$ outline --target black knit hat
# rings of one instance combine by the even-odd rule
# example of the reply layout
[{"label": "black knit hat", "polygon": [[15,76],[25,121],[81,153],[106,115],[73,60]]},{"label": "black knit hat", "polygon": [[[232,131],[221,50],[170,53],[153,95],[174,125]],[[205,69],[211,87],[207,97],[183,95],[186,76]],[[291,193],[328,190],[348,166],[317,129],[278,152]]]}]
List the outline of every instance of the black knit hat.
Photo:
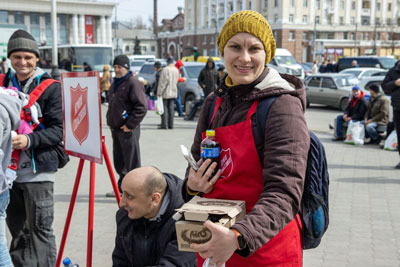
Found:
[{"label": "black knit hat", "polygon": [[114,65],[118,65],[123,67],[129,70],[130,69],[129,64],[129,58],[125,55],[120,55],[116,57],[115,58],[113,64]]},{"label": "black knit hat", "polygon": [[371,84],[369,87],[369,89],[375,92],[375,93],[379,93],[380,89],[378,85],[376,84]]},{"label": "black knit hat", "polygon": [[38,46],[36,41],[31,34],[27,32],[24,30],[19,29],[12,34],[8,42],[7,53],[7,57],[10,57],[13,52],[24,51],[34,53],[39,59],[39,51]]}]

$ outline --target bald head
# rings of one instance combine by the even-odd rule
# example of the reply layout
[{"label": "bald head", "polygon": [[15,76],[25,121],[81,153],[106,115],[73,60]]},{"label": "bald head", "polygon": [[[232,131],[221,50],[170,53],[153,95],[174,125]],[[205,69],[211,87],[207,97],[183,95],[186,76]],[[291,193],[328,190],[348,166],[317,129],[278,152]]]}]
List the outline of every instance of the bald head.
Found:
[{"label": "bald head", "polygon": [[144,191],[147,195],[151,195],[154,193],[159,193],[163,196],[165,192],[167,185],[166,181],[162,173],[156,168],[152,166],[146,166],[137,168],[127,173],[123,180],[123,182],[128,188],[135,187],[139,188]]}]

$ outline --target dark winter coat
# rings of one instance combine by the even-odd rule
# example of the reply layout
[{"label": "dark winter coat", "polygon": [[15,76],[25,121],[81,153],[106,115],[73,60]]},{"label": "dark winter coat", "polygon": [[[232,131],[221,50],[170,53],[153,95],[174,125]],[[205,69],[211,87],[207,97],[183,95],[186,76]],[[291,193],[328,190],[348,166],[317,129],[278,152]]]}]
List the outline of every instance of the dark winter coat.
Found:
[{"label": "dark winter coat", "polygon": [[391,95],[391,104],[395,110],[400,110],[400,87],[395,85],[395,81],[400,78],[400,61],[398,61],[394,67],[389,70],[384,79],[381,85],[383,90],[386,94]]},{"label": "dark winter coat", "polygon": [[367,103],[364,97],[360,98],[354,106],[355,107],[351,107],[350,101],[345,111],[345,113],[347,116],[352,118],[352,120],[358,121],[362,121],[364,118],[367,108]]},{"label": "dark winter coat", "polygon": [[107,117],[107,124],[113,129],[119,129],[124,125],[130,129],[134,129],[138,126],[145,116],[147,112],[147,102],[143,85],[132,73],[129,73],[127,77],[117,86],[114,84],[119,80],[114,78],[114,80],[108,92],[108,97],[109,105],[106,117]]},{"label": "dark winter coat", "polygon": [[182,180],[171,174],[164,173],[167,183],[167,188],[169,199],[169,204],[165,212],[160,218],[160,220],[151,221],[144,218],[133,220],[128,217],[126,210],[122,208],[118,211],[116,216],[117,226],[117,234],[115,240],[115,247],[112,255],[113,267],[129,267],[161,266],[172,267],[178,266],[185,267],[192,267],[196,266],[196,253],[178,251],[177,239],[175,227],[175,222],[172,216],[175,212],[175,208],[179,208],[184,204],[180,193]]},{"label": "dark winter coat", "polygon": [[[42,113],[43,119],[42,123],[45,128],[37,127],[32,133],[28,134],[29,142],[29,146],[27,150],[25,150],[30,159],[33,151],[37,174],[38,173],[45,172],[52,172],[57,171],[59,162],[55,147],[60,144],[63,139],[62,103],[61,88],[60,83],[53,83],[45,90],[37,101],[40,107]],[[49,74],[43,73],[42,75],[34,78],[28,87],[27,94],[31,93],[38,86],[37,77],[42,82],[47,79],[51,78]],[[4,86],[15,86],[11,80]],[[31,165],[26,165],[27,169],[31,167]],[[25,167],[24,166],[20,166],[21,170]],[[41,70],[37,67],[37,72]]]},{"label": "dark winter coat", "polygon": [[[210,108],[216,94],[222,98],[220,106],[212,122],[211,129],[236,124],[245,120],[248,111],[254,100],[272,96],[279,96],[272,105],[269,111],[263,139],[258,132],[257,127],[256,116],[252,116],[252,129],[254,140],[264,140],[262,180],[263,179],[264,188],[259,199],[250,213],[246,215],[244,219],[234,224],[233,228],[237,229],[243,236],[249,249],[247,253],[250,255],[276,235],[298,214],[303,190],[310,136],[304,116],[306,97],[304,86],[301,80],[293,76],[279,73],[273,69],[266,68],[259,78],[251,84],[228,87],[224,81],[217,89],[206,98],[201,111],[191,151],[196,161],[200,159],[200,153],[201,133],[208,129]],[[186,202],[192,197],[187,194],[186,184],[189,169],[188,168],[182,193]]]},{"label": "dark winter coat", "polygon": [[[217,88],[218,84],[218,72],[215,67],[215,64],[212,58],[210,57],[207,61],[206,65],[201,71],[198,78],[198,83],[203,90],[204,94],[204,97],[206,97]],[[212,68],[209,67],[207,63],[212,62],[213,64]]]}]

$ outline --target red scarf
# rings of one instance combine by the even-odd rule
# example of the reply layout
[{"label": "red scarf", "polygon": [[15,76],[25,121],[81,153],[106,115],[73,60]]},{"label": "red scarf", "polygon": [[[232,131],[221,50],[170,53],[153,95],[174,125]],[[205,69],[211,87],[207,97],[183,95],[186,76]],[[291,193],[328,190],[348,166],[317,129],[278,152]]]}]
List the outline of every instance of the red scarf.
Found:
[{"label": "red scarf", "polygon": [[357,102],[365,95],[363,91],[361,91],[359,96],[360,97],[356,98],[352,95],[352,97],[350,103],[350,107],[353,108],[354,108]]}]

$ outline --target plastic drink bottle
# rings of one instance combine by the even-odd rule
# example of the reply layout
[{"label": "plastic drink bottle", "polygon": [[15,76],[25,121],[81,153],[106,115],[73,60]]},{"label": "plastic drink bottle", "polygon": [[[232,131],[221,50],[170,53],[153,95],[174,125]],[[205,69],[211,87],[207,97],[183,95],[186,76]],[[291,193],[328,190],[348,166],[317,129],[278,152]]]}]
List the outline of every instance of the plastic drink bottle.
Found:
[{"label": "plastic drink bottle", "polygon": [[201,157],[203,161],[203,162],[207,159],[211,159],[212,162],[216,162],[217,166],[214,170],[212,175],[213,177],[219,168],[219,164],[220,146],[219,142],[216,141],[215,136],[215,131],[213,130],[207,130],[206,132],[206,136],[202,141],[200,147],[201,145]]},{"label": "plastic drink bottle", "polygon": [[79,265],[77,264],[72,263],[70,259],[67,257],[63,260],[63,263],[64,267],[79,267]]}]

